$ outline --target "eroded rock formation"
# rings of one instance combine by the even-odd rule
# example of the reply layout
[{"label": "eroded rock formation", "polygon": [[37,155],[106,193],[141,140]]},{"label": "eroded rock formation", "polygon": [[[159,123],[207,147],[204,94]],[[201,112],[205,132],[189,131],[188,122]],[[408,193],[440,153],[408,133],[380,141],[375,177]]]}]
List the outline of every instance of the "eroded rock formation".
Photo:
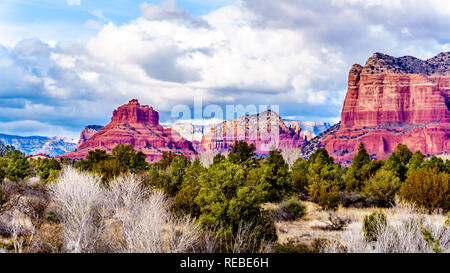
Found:
[{"label": "eroded rock formation", "polygon": [[171,151],[179,154],[183,154],[190,158],[197,154],[190,142],[184,139],[176,131],[169,129],[164,129],[159,123],[159,113],[147,105],[141,106],[137,100],[132,100],[127,104],[122,106],[113,112],[111,122],[89,138],[84,142],[74,151],[59,157],[66,157],[72,159],[78,159],[85,158],[89,151],[97,149],[106,150],[109,154],[114,147],[120,144],[131,145],[138,151],[144,152],[147,156],[147,162],[153,162],[161,159],[163,151]]},{"label": "eroded rock formation", "polygon": [[376,52],[367,62],[365,66],[354,65],[349,74],[348,89],[342,112],[340,129],[334,134],[328,135],[323,141],[323,145],[339,162],[348,163],[352,159],[360,142],[364,143],[369,153],[375,158],[384,159],[392,152],[399,143],[406,144],[413,152],[419,150],[428,155],[446,153],[450,152],[450,53],[442,53],[435,57],[425,61],[410,56],[397,58],[382,54]]},{"label": "eroded rock formation", "polygon": [[80,138],[77,145],[77,149],[85,142],[94,135],[98,132],[103,128],[103,126],[97,125],[88,125],[90,126],[86,126],[82,131],[80,135]]},{"label": "eroded rock formation", "polygon": [[201,151],[208,151],[225,152],[229,151],[231,145],[236,141],[245,141],[256,146],[256,152],[259,154],[267,154],[272,148],[283,149],[292,149],[301,147],[305,143],[305,138],[300,127],[291,126],[291,127],[286,126],[281,117],[275,112],[269,110],[256,115],[247,115],[236,119],[232,121],[226,121],[219,125],[211,129],[209,133],[203,137],[198,149]]}]

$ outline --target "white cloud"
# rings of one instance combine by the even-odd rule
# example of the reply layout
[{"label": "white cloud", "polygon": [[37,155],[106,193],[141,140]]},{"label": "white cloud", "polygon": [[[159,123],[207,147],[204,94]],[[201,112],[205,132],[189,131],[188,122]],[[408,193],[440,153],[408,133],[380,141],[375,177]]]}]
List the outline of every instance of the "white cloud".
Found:
[{"label": "white cloud", "polygon": [[200,18],[197,19],[192,17],[192,15],[187,12],[183,10],[177,5],[176,0],[165,0],[161,6],[157,5],[150,4],[145,2],[140,5],[140,9],[143,15],[147,20],[154,21],[169,21],[178,22],[190,26],[195,27],[206,28],[210,26],[206,22]]},{"label": "white cloud", "polygon": [[[43,124],[47,118],[53,127],[71,123],[74,132],[84,125],[107,122],[113,109],[133,98],[139,98],[142,103],[149,104],[166,116],[174,105],[185,103],[192,105],[194,96],[202,96],[204,104],[280,104],[281,114],[303,116],[309,120],[335,121],[339,115],[346,89],[348,71],[353,63],[362,63],[374,52],[378,51],[393,55],[414,55],[425,59],[449,48],[448,33],[449,19],[434,0],[428,9],[419,1],[376,1],[346,0],[294,1],[290,0],[268,1],[246,0],[228,5],[200,17],[195,17],[184,11],[172,0],[160,6],[145,3],[140,6],[143,16],[123,25],[115,25],[100,11],[93,12],[95,17],[89,24],[99,32],[85,43],[43,43],[36,39],[23,41],[15,46],[0,47],[0,72],[4,78],[0,84],[0,120],[25,119],[35,118]],[[12,98],[20,101],[16,107],[7,106]]]},{"label": "white cloud", "polygon": [[81,0],[66,0],[66,3],[70,6],[76,6],[81,5]]}]

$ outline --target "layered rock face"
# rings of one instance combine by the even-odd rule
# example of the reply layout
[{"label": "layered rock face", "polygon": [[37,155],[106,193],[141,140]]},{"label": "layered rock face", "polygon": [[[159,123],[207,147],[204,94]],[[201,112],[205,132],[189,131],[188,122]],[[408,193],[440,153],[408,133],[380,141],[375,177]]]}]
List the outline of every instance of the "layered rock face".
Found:
[{"label": "layered rock face", "polygon": [[113,116],[111,122],[84,142],[74,151],[61,156],[72,159],[78,159],[85,158],[89,151],[99,149],[111,152],[114,147],[120,144],[131,145],[138,151],[144,152],[147,156],[147,161],[152,162],[160,160],[164,151],[171,151],[179,154],[183,154],[190,158],[197,154],[191,143],[183,138],[175,131],[171,129],[164,129],[159,123],[159,114],[149,106],[141,106],[137,100],[132,100],[127,104],[122,106],[113,112]]},{"label": "layered rock face", "polygon": [[399,143],[405,144],[413,151],[419,150],[428,155],[446,153],[450,152],[450,53],[442,53],[435,57],[425,61],[410,56],[397,58],[382,54],[376,53],[367,61],[366,66],[354,65],[349,73],[348,90],[341,116],[341,127],[335,134],[327,136],[323,141],[325,148],[339,161],[344,163],[350,162],[354,155],[360,142],[364,143],[368,151],[375,158],[384,159],[392,152]]},{"label": "layered rock face", "polygon": [[280,149],[292,149],[301,147],[305,142],[305,138],[300,127],[291,126],[291,127],[286,126],[281,117],[276,113],[270,110],[256,115],[247,115],[236,119],[232,121],[226,121],[219,125],[210,129],[210,132],[203,137],[201,142],[198,146],[199,151],[213,151],[222,153],[229,151],[231,145],[238,141],[245,141],[256,146],[256,154],[266,154],[274,148]]},{"label": "layered rock face", "polygon": [[80,146],[103,128],[103,126],[97,125],[88,125],[90,126],[86,126],[82,131],[80,135],[80,139],[79,140],[76,148],[78,149]]},{"label": "layered rock face", "polygon": [[289,127],[293,126],[301,128],[302,131],[305,136],[306,140],[309,141],[313,138],[317,136],[331,127],[331,125],[327,122],[322,122],[304,121],[284,120],[284,123]]}]

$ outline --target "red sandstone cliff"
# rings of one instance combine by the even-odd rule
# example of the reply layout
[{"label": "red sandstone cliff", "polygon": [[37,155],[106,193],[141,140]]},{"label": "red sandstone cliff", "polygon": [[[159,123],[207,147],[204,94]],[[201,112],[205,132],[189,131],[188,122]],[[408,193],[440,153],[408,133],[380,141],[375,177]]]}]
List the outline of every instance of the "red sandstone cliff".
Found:
[{"label": "red sandstone cliff", "polygon": [[354,65],[349,74],[348,89],[341,116],[341,127],[335,134],[328,135],[322,142],[325,148],[339,161],[345,163],[351,161],[360,142],[364,143],[368,152],[378,159],[385,159],[395,148],[400,143],[405,144],[413,151],[419,150],[428,155],[446,153],[450,153],[450,53],[442,53],[435,57],[424,61],[409,56],[396,58],[376,52],[367,62],[365,66]]},{"label": "red sandstone cliff", "polygon": [[301,128],[297,126],[287,127],[280,116],[276,113],[270,110],[256,115],[247,115],[232,121],[227,121],[211,129],[209,133],[203,137],[201,143],[198,144],[198,151],[206,151],[227,152],[232,144],[236,141],[245,141],[256,146],[256,153],[261,154],[267,154],[272,148],[283,149],[291,149],[301,147],[305,141],[305,137],[302,132]]},{"label": "red sandstone cliff", "polygon": [[120,144],[131,145],[138,151],[144,152],[147,156],[147,161],[152,162],[161,159],[163,151],[171,151],[176,153],[183,154],[190,158],[197,154],[196,153],[191,143],[180,136],[177,132],[170,129],[164,129],[159,123],[159,113],[147,105],[141,106],[137,100],[131,100],[128,104],[123,105],[113,112],[113,116],[110,123],[90,137],[84,142],[80,144],[76,150],[61,156],[72,159],[78,159],[85,158],[89,151],[99,149],[109,152],[116,146]]}]

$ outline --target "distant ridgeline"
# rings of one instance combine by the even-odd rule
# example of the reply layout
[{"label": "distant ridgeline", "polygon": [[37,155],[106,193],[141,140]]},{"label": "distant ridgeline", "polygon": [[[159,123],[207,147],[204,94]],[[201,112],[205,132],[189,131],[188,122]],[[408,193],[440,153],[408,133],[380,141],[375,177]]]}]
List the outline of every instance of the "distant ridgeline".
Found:
[{"label": "distant ridgeline", "polygon": [[72,151],[76,148],[76,144],[74,141],[67,138],[59,137],[53,137],[31,136],[27,137],[19,136],[12,135],[0,134],[0,141],[6,145],[12,146],[16,149],[21,151],[28,155],[45,154],[53,157]]}]

